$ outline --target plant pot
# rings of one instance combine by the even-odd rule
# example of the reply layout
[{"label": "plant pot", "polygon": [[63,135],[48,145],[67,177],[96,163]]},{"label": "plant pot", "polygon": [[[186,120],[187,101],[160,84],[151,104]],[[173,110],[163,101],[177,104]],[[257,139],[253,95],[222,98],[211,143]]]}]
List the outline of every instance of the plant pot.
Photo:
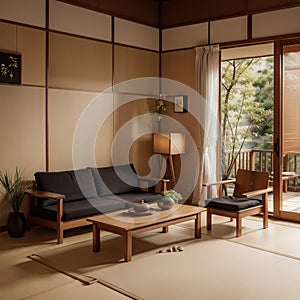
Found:
[{"label": "plant pot", "polygon": [[171,209],[175,204],[175,202],[171,197],[167,196],[163,196],[161,199],[157,200],[157,204],[160,209],[165,210]]},{"label": "plant pot", "polygon": [[26,231],[27,227],[27,222],[24,213],[19,212],[17,213],[12,212],[10,213],[9,213],[7,221],[7,230],[10,237],[17,238],[23,237]]}]

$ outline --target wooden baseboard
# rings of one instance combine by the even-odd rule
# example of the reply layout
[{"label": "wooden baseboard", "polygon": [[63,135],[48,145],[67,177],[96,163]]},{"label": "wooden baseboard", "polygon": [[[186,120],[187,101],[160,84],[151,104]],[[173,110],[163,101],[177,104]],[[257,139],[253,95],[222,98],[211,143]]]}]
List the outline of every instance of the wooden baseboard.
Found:
[{"label": "wooden baseboard", "polygon": [[0,226],[0,232],[2,232],[7,231],[7,227],[5,226]]}]

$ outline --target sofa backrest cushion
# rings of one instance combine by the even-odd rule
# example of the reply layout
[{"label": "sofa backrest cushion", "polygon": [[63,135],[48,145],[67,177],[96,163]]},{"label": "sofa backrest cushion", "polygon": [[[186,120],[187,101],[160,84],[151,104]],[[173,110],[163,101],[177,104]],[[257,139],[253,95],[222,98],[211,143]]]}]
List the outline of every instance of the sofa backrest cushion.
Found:
[{"label": "sofa backrest cushion", "polygon": [[92,170],[96,187],[97,192],[99,197],[104,196],[115,194],[116,195],[118,194],[131,192],[139,189],[139,181],[135,170],[133,164],[125,164],[127,165],[112,166],[108,167],[94,168],[89,168]]},{"label": "sofa backrest cushion", "polygon": [[[38,190],[53,192],[63,194],[65,195],[65,200],[63,200],[67,202],[86,198],[88,199],[97,197],[97,192],[95,187],[91,169],[84,169],[56,172],[37,172],[34,174]],[[48,200],[48,203],[46,201],[45,203],[50,204]]]}]

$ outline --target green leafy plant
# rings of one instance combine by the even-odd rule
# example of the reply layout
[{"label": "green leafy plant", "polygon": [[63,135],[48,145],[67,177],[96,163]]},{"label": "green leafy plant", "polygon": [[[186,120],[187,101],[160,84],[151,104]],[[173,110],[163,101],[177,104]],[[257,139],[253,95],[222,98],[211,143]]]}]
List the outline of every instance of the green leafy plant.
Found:
[{"label": "green leafy plant", "polygon": [[183,200],[183,198],[181,194],[172,189],[169,190],[167,190],[160,193],[164,196],[172,197],[171,198],[177,203]]},{"label": "green leafy plant", "polygon": [[23,172],[17,167],[14,174],[12,176],[7,170],[3,171],[0,171],[0,184],[4,189],[6,192],[4,196],[6,200],[12,209],[14,213],[18,213],[20,209],[25,193],[26,190],[31,187],[31,184],[27,183],[24,182]]}]

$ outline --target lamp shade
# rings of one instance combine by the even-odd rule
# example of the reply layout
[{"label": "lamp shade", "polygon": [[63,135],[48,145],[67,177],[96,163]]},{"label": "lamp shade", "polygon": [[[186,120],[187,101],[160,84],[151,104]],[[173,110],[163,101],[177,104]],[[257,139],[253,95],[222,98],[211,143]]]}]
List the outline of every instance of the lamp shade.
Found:
[{"label": "lamp shade", "polygon": [[182,133],[154,133],[153,138],[153,152],[155,153],[172,155],[181,154],[185,152],[185,135]]}]

